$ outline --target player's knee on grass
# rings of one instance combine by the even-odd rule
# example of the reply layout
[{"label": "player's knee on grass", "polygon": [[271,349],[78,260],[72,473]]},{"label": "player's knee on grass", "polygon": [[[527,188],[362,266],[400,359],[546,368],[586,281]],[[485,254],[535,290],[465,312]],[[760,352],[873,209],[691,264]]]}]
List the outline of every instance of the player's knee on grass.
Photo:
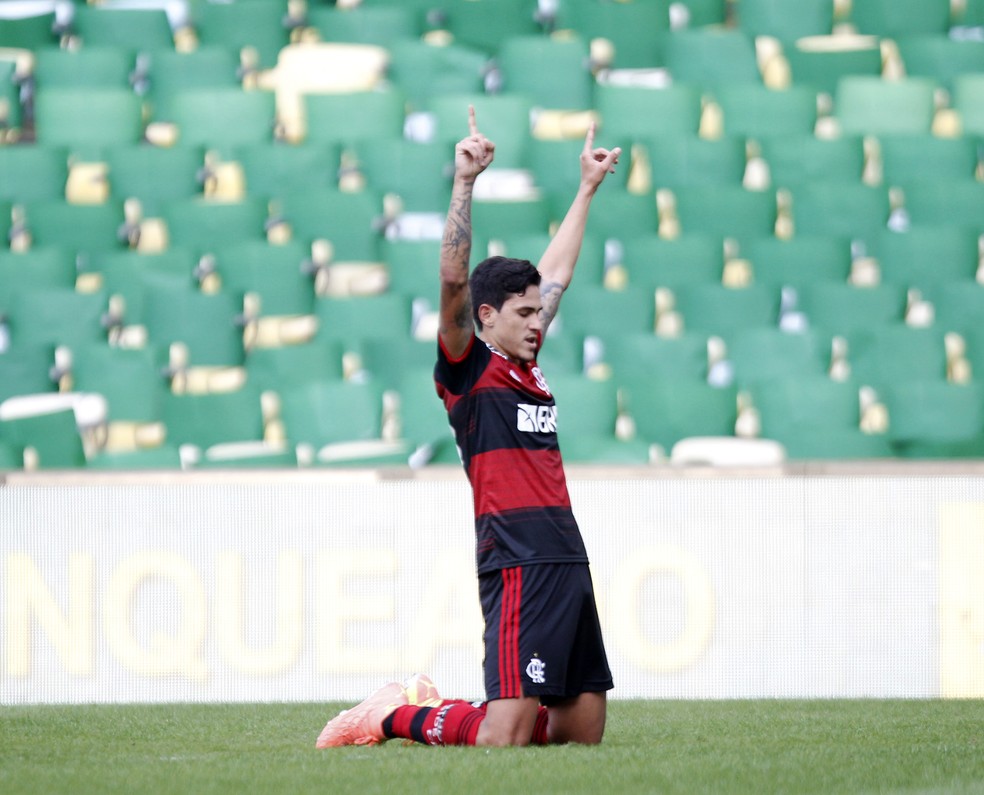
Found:
[{"label": "player's knee on grass", "polygon": [[538,704],[536,699],[525,698],[521,699],[506,699],[489,702],[486,714],[478,733],[475,744],[487,746],[525,746],[530,744],[536,719]]},{"label": "player's knee on grass", "polygon": [[572,743],[594,745],[602,742],[606,722],[607,700],[604,693],[584,693],[576,698],[549,707],[548,742],[557,744]]}]

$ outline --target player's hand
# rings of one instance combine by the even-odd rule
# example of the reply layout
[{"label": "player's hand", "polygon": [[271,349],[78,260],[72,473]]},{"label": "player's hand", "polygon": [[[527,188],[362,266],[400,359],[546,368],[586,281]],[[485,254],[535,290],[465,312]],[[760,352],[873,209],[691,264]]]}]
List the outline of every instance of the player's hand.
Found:
[{"label": "player's hand", "polygon": [[597,125],[592,121],[587,132],[583,149],[580,155],[581,175],[582,183],[594,188],[601,184],[606,175],[614,172],[622,151],[620,147],[609,149],[594,147],[594,139]]},{"label": "player's hand", "polygon": [[455,149],[455,172],[458,177],[473,180],[490,165],[494,158],[494,144],[478,131],[474,107],[469,105],[469,136],[458,142]]}]

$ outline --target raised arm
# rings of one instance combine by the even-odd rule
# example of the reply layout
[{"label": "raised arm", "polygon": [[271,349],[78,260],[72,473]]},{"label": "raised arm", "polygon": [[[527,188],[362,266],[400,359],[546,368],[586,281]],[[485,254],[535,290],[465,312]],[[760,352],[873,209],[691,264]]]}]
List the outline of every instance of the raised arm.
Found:
[{"label": "raised arm", "polygon": [[542,314],[543,334],[556,315],[563,292],[570,284],[583,240],[591,201],[596,191],[608,173],[613,172],[622,151],[618,146],[611,150],[594,147],[595,124],[591,123],[580,156],[581,177],[577,193],[561,224],[538,264],[541,275],[540,293],[543,307]]},{"label": "raised arm", "polygon": [[471,213],[473,188],[476,178],[493,161],[495,146],[478,131],[474,108],[469,106],[469,136],[457,143],[455,151],[455,171],[451,199],[442,241],[440,260],[440,277],[441,283],[439,333],[446,351],[453,357],[463,354],[474,332],[474,327],[468,282],[472,235]]}]

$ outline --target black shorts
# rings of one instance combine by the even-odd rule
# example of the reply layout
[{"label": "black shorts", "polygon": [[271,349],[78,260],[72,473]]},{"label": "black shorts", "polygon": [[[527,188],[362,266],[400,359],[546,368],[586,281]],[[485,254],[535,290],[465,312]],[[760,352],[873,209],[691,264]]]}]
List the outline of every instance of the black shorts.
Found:
[{"label": "black shorts", "polygon": [[479,577],[480,596],[485,623],[484,645],[485,657],[484,665],[486,696],[488,700],[536,695],[546,704],[574,697],[584,692],[604,692],[614,687],[606,656],[588,564],[575,563],[527,565],[490,572]]}]

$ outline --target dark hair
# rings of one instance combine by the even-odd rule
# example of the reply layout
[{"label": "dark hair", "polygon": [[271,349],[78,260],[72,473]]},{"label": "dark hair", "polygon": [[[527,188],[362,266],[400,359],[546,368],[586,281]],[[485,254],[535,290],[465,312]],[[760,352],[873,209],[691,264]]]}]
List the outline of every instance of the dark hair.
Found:
[{"label": "dark hair", "polygon": [[474,320],[478,329],[482,330],[482,324],[479,318],[479,307],[483,304],[487,304],[499,311],[510,295],[522,295],[530,285],[540,285],[541,274],[530,261],[500,256],[494,256],[484,260],[476,266],[470,277],[469,282]]}]

